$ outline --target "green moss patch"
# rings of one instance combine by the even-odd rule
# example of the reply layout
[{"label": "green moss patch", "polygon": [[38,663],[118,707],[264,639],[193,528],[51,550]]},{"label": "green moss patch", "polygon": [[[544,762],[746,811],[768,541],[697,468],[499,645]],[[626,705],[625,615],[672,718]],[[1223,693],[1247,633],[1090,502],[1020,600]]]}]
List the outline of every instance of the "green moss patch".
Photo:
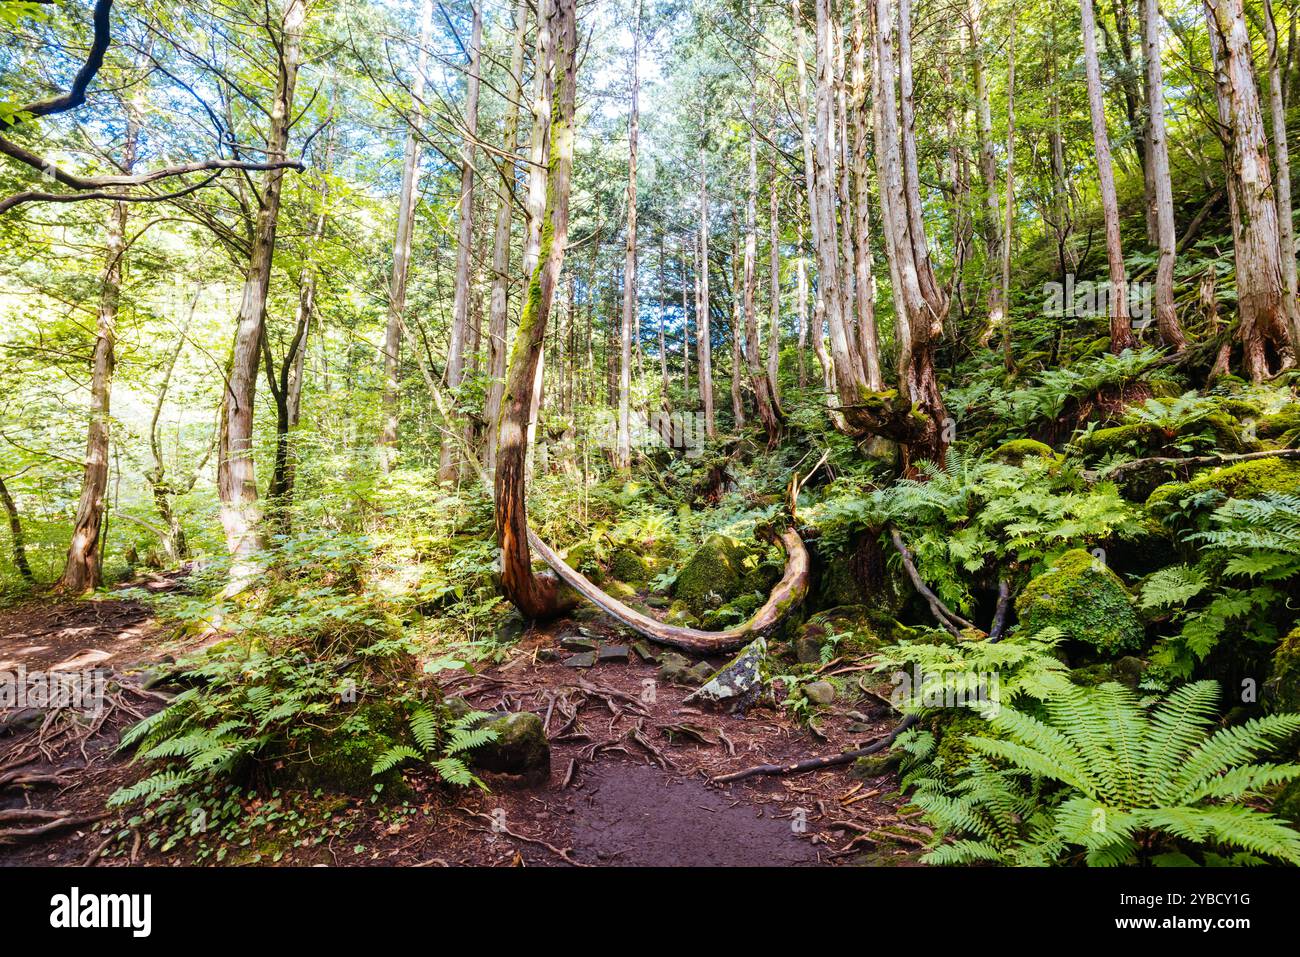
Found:
[{"label": "green moss patch", "polygon": [[1031,581],[1022,592],[1016,602],[1021,628],[1028,632],[1036,632],[1050,626],[1058,627],[1070,638],[1083,642],[1106,654],[1116,654],[1140,648],[1145,634],[1131,597],[1121,581],[1109,568],[1082,549],[1074,549],[1061,555],[1049,570]]}]

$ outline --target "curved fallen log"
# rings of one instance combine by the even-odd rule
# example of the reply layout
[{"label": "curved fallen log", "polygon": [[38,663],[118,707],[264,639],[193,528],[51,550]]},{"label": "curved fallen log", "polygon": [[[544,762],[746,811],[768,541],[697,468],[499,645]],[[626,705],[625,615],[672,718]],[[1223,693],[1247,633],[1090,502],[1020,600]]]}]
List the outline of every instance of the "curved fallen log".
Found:
[{"label": "curved fallen log", "polygon": [[528,532],[528,543],[562,581],[582,597],[645,638],[657,643],[701,654],[736,651],[758,637],[769,637],[790,610],[800,605],[808,593],[809,573],[809,556],[800,536],[793,528],[788,528],[778,536],[787,556],[784,575],[773,589],[766,603],[745,623],[723,631],[707,631],[693,628],[670,626],[638,611],[611,597],[569,565],[530,528]]}]

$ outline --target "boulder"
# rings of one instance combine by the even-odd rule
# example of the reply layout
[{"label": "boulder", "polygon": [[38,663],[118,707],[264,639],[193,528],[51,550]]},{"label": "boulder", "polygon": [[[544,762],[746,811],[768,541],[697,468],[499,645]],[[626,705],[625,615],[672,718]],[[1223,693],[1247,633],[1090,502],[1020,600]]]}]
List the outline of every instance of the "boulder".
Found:
[{"label": "boulder", "polygon": [[617,550],[611,557],[608,568],[610,576],[620,581],[635,585],[643,585],[647,583],[652,575],[650,566],[642,556],[630,548],[626,547]]},{"label": "boulder", "polygon": [[1027,633],[1033,633],[1050,626],[1057,627],[1070,639],[1085,643],[1105,654],[1118,654],[1140,648],[1144,637],[1144,629],[1135,609],[1133,599],[1117,575],[1087,551],[1075,549],[1060,555],[1048,570],[1031,581],[1015,602],[1021,629]]},{"label": "boulder", "polygon": [[531,712],[518,712],[498,716],[486,723],[487,727],[497,732],[496,738],[468,752],[469,761],[475,767],[485,771],[521,775],[531,778],[542,778],[550,774],[550,749],[541,717]]},{"label": "boulder", "polygon": [[827,635],[826,629],[823,625],[809,621],[801,627],[793,643],[793,649],[796,661],[801,664],[820,664],[822,647]]},{"label": "boulder", "polygon": [[715,533],[709,536],[685,564],[678,574],[673,586],[673,597],[682,601],[692,614],[699,615],[709,609],[722,606],[740,594],[746,570],[744,565],[745,551],[737,540]]},{"label": "boulder", "polygon": [[992,452],[992,457],[996,460],[1012,465],[1019,466],[1027,459],[1039,458],[1050,459],[1058,458],[1050,446],[1034,439],[1022,438],[1005,442]]},{"label": "boulder", "polygon": [[1149,496],[1146,504],[1150,509],[1176,505],[1181,501],[1206,491],[1215,490],[1227,498],[1250,499],[1272,492],[1293,494],[1300,485],[1300,463],[1282,458],[1261,458],[1237,463],[1203,472],[1186,483],[1172,482],[1159,486]]},{"label": "boulder", "polygon": [[767,644],[765,638],[759,637],[748,645],[730,662],[715,673],[695,692],[685,698],[683,704],[699,701],[715,704],[726,704],[743,713],[757,697],[764,685],[763,666],[767,651]]},{"label": "boulder", "polygon": [[825,706],[834,702],[836,695],[836,689],[830,681],[820,680],[803,685],[801,689],[805,698],[813,704],[821,706]]}]

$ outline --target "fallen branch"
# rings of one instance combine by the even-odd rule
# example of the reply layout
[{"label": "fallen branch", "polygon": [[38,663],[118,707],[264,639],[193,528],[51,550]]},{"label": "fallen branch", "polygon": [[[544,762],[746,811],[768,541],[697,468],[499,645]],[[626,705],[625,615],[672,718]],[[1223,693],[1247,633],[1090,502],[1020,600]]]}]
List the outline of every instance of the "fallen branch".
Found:
[{"label": "fallen branch", "polygon": [[1084,470],[1084,479],[1091,484],[1101,480],[1115,480],[1124,475],[1153,466],[1164,466],[1168,467],[1185,466],[1220,465],[1269,458],[1279,458],[1294,459],[1300,458],[1300,449],[1281,449],[1242,453],[1211,454],[1187,457],[1165,457],[1157,456],[1138,459],[1123,463],[1106,470]]},{"label": "fallen branch", "polygon": [[952,635],[958,636],[962,627],[979,631],[974,624],[949,609],[925,583],[916,567],[912,554],[906,545],[899,531],[891,526],[889,530],[891,538],[902,559],[905,570],[915,589],[927,602],[934,616]]}]

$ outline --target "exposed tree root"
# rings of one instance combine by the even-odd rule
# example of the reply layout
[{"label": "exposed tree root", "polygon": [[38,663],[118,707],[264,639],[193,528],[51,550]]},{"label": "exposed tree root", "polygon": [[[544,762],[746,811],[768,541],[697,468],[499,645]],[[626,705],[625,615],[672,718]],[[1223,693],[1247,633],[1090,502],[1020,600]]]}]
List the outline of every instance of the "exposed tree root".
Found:
[{"label": "exposed tree root", "polygon": [[757,776],[783,776],[808,772],[848,764],[860,757],[872,755],[891,746],[898,736],[915,725],[919,719],[915,713],[906,716],[892,731],[862,748],[787,764],[763,764],[744,769],[740,771],[710,779],[713,784],[731,783]]},{"label": "exposed tree root", "polygon": [[[711,779],[711,783],[718,784],[732,783],[756,776],[782,776],[803,773],[848,764],[859,758],[877,753],[892,745],[901,734],[916,725],[919,719],[918,713],[905,715],[903,720],[888,733],[862,748],[787,764],[763,764]],[[986,640],[991,643],[1001,640],[1005,629],[1012,595],[1009,582],[1005,578],[999,581],[999,596],[993,622]],[[897,546],[901,541],[901,535],[895,542]]]}]

